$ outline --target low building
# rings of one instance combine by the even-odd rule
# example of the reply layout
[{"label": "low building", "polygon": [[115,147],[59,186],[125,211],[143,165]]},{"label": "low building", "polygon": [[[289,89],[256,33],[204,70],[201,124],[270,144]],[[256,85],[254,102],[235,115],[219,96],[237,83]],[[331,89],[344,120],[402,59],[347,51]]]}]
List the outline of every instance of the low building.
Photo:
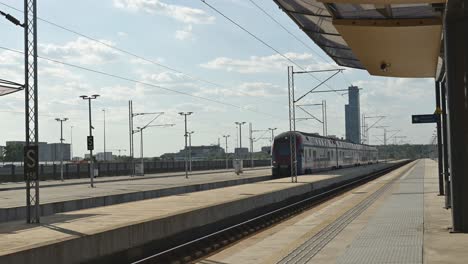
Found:
[{"label": "low building", "polygon": [[0,146],[0,158],[3,158],[4,157],[5,147],[6,146]]},{"label": "low building", "polygon": [[270,154],[271,152],[271,146],[264,146],[262,147],[261,148],[261,152],[267,153]]},{"label": "low building", "polygon": [[242,158],[244,159],[250,157],[249,154],[249,149],[247,148],[235,148],[235,151],[234,152],[235,158]]},{"label": "low building", "polygon": [[201,145],[203,146],[196,146],[188,147],[179,151],[178,153],[166,153],[160,156],[162,160],[170,160],[181,161],[185,160],[185,155],[187,150],[187,157],[188,155],[188,151],[191,151],[192,160],[203,160],[220,159],[224,158],[225,153],[224,149],[217,145],[213,145],[207,146]]},{"label": "low building", "polygon": [[113,160],[113,156],[112,152],[99,152],[98,154],[97,152],[95,156],[97,161],[111,161]]}]

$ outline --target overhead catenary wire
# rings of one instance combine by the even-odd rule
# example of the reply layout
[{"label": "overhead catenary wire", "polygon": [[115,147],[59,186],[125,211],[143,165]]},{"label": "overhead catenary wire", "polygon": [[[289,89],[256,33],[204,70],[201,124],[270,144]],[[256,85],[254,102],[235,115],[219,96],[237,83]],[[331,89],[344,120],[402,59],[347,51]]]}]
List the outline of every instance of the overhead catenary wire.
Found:
[{"label": "overhead catenary wire", "polygon": [[[165,69],[176,73],[181,74],[193,80],[206,83],[220,88],[227,88],[227,86],[193,75],[182,71],[172,67],[150,59],[144,57],[135,53],[118,47],[105,42],[96,38],[61,25],[57,23],[51,21],[37,16],[37,20],[41,21],[48,24],[66,31],[77,35],[111,49],[127,55],[136,58],[154,65],[156,65]],[[13,6],[0,2],[0,4],[13,10],[23,13],[22,10]],[[248,95],[250,94],[241,91],[237,91],[239,94]]]},{"label": "overhead catenary wire", "polygon": [[[238,23],[210,4],[205,0],[200,0],[201,2],[233,24],[240,29],[261,43],[265,46],[272,50],[280,56],[286,60],[293,64],[299,68],[304,71],[308,71],[303,66],[297,63],[293,60],[265,41]],[[323,81],[321,80],[312,74],[308,73],[309,77],[310,76],[321,83]],[[323,84],[329,89],[333,90],[333,88],[332,88],[325,83]],[[338,93],[336,93],[342,97],[344,96]]]},{"label": "overhead catenary wire", "polygon": [[[259,111],[250,108],[237,105],[230,103],[217,100],[197,95],[191,94],[187,92],[180,91],[154,84],[114,74],[102,71],[81,66],[61,61],[54,59],[38,56],[38,58],[44,60],[66,66],[71,67],[90,72],[102,75],[116,79],[122,80],[155,88],[162,90],[168,91],[179,94],[207,101],[218,104],[236,108],[260,114],[266,115],[272,117],[276,119],[283,119],[272,114]],[[16,50],[0,46],[0,50],[1,49],[21,54],[25,54],[23,52]]]},{"label": "overhead catenary wire", "polygon": [[[285,31],[299,42],[305,47],[320,58],[325,62],[328,62],[326,58],[325,58],[313,49],[297,36],[288,29],[276,19],[271,15],[263,8],[257,4],[254,0],[248,0],[255,6],[263,13],[273,21]],[[320,62],[318,61],[316,60],[316,62]]]}]

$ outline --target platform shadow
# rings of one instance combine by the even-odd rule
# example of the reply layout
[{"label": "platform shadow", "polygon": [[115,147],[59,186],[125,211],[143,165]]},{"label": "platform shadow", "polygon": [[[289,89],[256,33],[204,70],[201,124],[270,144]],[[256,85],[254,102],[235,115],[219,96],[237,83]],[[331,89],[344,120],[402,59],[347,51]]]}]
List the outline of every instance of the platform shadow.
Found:
[{"label": "platform shadow", "polygon": [[57,226],[57,224],[66,223],[70,223],[78,219],[93,217],[99,216],[101,214],[58,214],[54,215],[41,218],[41,223],[37,224],[28,224],[24,221],[17,221],[7,222],[0,224],[0,234],[14,234],[19,232],[23,232],[29,229],[39,228],[43,227],[49,229],[72,235],[82,236],[86,235],[79,232]]}]

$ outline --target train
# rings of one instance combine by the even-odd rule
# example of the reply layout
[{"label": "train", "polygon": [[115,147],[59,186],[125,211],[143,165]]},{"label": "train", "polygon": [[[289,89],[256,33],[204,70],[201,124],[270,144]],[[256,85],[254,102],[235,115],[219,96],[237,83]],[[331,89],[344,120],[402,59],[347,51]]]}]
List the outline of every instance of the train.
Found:
[{"label": "train", "polygon": [[290,176],[291,170],[290,136],[296,134],[296,149],[297,175],[308,174],[319,171],[374,163],[378,163],[378,151],[376,147],[363,144],[357,144],[333,137],[326,137],[313,133],[296,132],[289,131],[277,135],[274,139],[272,147],[272,174],[275,178]]}]

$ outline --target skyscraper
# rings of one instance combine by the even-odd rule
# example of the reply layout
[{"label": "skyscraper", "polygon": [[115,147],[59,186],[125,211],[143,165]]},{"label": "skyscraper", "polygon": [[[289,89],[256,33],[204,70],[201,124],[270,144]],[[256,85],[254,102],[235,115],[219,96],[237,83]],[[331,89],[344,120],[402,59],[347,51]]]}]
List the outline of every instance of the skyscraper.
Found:
[{"label": "skyscraper", "polygon": [[345,118],[346,140],[354,143],[360,143],[361,139],[360,114],[360,107],[359,88],[356,86],[350,86],[348,89],[348,103],[345,107]]}]

